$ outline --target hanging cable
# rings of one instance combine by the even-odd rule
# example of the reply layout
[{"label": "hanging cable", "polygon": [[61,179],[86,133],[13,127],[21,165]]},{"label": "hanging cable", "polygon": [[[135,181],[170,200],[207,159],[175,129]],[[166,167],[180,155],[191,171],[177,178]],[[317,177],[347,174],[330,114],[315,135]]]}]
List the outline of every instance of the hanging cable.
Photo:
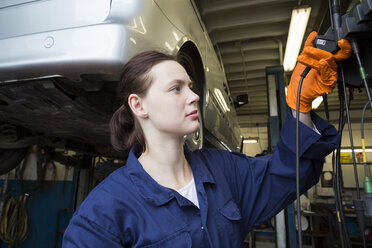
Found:
[{"label": "hanging cable", "polygon": [[[53,188],[56,182],[57,173],[56,166],[54,162],[54,161],[51,160],[46,163],[45,164],[42,169],[42,184],[43,188],[48,189]],[[52,172],[52,177],[50,182],[48,182],[46,181],[46,177],[47,171],[50,166],[51,166]]]},{"label": "hanging cable", "polygon": [[[335,176],[335,180],[333,180],[333,187],[335,194],[335,203],[337,219],[337,223],[340,237],[341,247],[344,248],[345,246],[344,238],[345,228],[343,224],[344,222],[343,213],[342,198],[340,190],[340,176],[339,178],[340,173],[339,169],[340,149],[340,145],[336,151],[336,157],[334,151],[332,157],[332,161],[333,175]],[[336,23],[340,25],[339,18],[336,16],[340,14],[339,3],[338,1],[334,1],[334,5],[338,5],[334,8],[331,0],[328,1],[329,7],[329,13],[330,17],[331,25],[335,38],[339,37],[338,36],[336,27]],[[341,140],[344,123],[343,119],[344,115],[344,105],[343,98],[341,92],[343,91],[340,85],[338,85],[339,92],[340,111],[339,115],[339,119],[338,132],[340,136],[340,140]]]},{"label": "hanging cable", "polygon": [[[342,173],[340,165],[340,145],[337,149],[336,154],[335,171],[336,179],[334,192],[335,192],[336,215],[340,234],[340,239],[342,243],[346,242],[346,247],[351,247],[348,231],[345,220],[343,204],[341,203],[343,202],[342,198],[340,181],[341,179],[340,175]],[[344,112],[345,112],[344,101],[344,91],[342,85],[338,84],[340,107],[339,123],[338,132],[342,141],[342,135],[345,123]]]},{"label": "hanging cable", "polygon": [[[339,169],[340,169],[339,165],[340,157],[340,146],[336,149],[336,153],[335,160],[333,160],[333,165],[335,177],[334,186],[335,200],[337,223],[340,237],[341,247],[343,248],[345,247],[344,236],[344,229],[342,225],[343,221],[342,216],[340,213],[343,213],[342,204],[342,198],[340,192],[340,188],[339,184],[340,180],[339,174],[340,175]],[[340,140],[342,139],[342,135],[344,124],[343,118],[344,116],[344,104],[343,100],[342,93],[341,93],[343,90],[340,85],[338,85],[339,91],[340,109],[339,118],[338,133],[340,136]]]},{"label": "hanging cable", "polygon": [[297,94],[296,111],[296,187],[297,209],[297,213],[298,239],[299,247],[302,248],[302,237],[301,220],[301,216],[300,197],[300,176],[299,155],[299,123],[300,111],[299,113],[300,105],[300,100],[302,84],[304,79],[308,73],[311,69],[311,67],[306,67],[302,73],[301,78],[299,82]]},{"label": "hanging cable", "polygon": [[361,197],[360,195],[360,191],[358,177],[356,165],[356,162],[354,148],[352,132],[351,125],[349,107],[348,100],[344,78],[344,74],[343,69],[341,64],[339,64],[340,70],[341,68],[342,82],[344,96],[346,113],[348,128],[349,137],[350,141],[350,144],[352,152],[352,157],[354,173],[355,180],[357,193],[357,198],[359,201]]},{"label": "hanging cable", "polygon": [[361,198],[360,191],[356,162],[354,149],[353,138],[350,119],[349,106],[347,95],[343,69],[341,64],[339,64],[341,71],[342,78],[342,82],[344,94],[345,104],[346,114],[348,126],[348,130],[352,155],[353,167],[356,186],[357,194],[357,199],[352,201],[354,204],[357,217],[358,225],[361,236],[363,243],[363,247],[366,248],[366,242],[364,233],[365,229],[364,210],[364,202]]},{"label": "hanging cable", "polygon": [[366,90],[368,101],[369,104],[370,102],[371,109],[372,111],[372,99],[367,80],[367,76],[364,68],[361,61],[359,48],[357,42],[354,40],[351,41],[352,48],[357,60],[359,68],[360,75],[362,79]]},{"label": "hanging cable", "polygon": [[14,247],[20,244],[26,239],[27,235],[27,228],[28,218],[25,205],[28,194],[23,195],[25,196],[11,197],[6,204],[3,214],[1,217],[0,226],[0,239],[6,243],[11,247]]},{"label": "hanging cable", "polygon": [[[343,232],[343,228],[341,224],[341,220],[340,222],[338,217],[337,220],[336,220],[339,232],[340,238],[341,247],[343,248],[345,247],[344,240]],[[336,173],[335,163],[337,158],[337,152],[335,157],[335,152],[333,152],[332,159],[332,165],[334,178],[336,178],[337,174]],[[339,216],[338,214],[340,211],[340,203],[339,205],[337,194],[335,194],[335,205],[337,216]],[[337,192],[337,184],[336,186],[337,179],[334,179],[333,182],[333,188],[334,192]]]},{"label": "hanging cable", "polygon": [[[363,159],[365,175],[364,180],[365,201],[364,202],[364,212],[366,216],[372,216],[372,183],[369,177],[367,165],[367,161],[365,149],[364,127],[364,119],[366,110],[368,105],[372,101],[368,101],[365,105],[363,109],[361,121],[361,139],[362,145]],[[364,232],[362,235],[364,236]]]}]

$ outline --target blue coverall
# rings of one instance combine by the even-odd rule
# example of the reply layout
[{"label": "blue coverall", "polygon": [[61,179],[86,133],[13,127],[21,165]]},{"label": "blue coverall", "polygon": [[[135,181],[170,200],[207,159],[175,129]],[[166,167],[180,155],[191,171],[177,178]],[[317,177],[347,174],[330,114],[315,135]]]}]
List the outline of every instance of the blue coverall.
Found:
[{"label": "blue coverall", "polygon": [[[192,169],[199,201],[200,209],[174,190],[161,186],[146,172],[138,161],[138,146],[132,148],[126,164],[114,172],[92,191],[74,214],[64,235],[63,247],[110,247],[172,247],[212,247],[243,247],[243,242],[248,232],[256,226],[267,221],[295,199],[295,118],[288,112],[281,134],[281,139],[273,155],[254,158],[250,158],[242,154],[212,149],[203,149],[192,152],[185,150],[186,157]],[[336,148],[339,142],[339,137],[335,128],[312,112],[312,119],[321,136],[300,122],[300,155],[301,187],[302,193],[318,182],[324,162],[324,157]]]}]

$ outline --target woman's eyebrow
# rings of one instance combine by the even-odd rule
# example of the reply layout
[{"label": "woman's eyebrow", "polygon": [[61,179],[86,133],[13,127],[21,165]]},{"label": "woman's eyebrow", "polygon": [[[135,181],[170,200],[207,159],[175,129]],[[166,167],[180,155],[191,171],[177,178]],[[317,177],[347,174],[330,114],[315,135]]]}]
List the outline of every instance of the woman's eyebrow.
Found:
[{"label": "woman's eyebrow", "polygon": [[167,84],[170,85],[175,83],[178,84],[182,85],[189,84],[187,85],[192,84],[193,84],[193,82],[188,80],[186,81],[178,79],[176,79],[171,81]]}]

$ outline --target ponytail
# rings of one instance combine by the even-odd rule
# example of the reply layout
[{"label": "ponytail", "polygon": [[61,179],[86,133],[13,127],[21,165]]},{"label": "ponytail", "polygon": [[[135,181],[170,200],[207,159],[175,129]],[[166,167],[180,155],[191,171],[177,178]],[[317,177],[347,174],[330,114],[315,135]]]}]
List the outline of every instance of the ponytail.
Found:
[{"label": "ponytail", "polygon": [[[111,143],[114,149],[118,151],[124,151],[130,148],[129,140],[131,140],[131,138],[134,128],[134,122],[132,114],[128,110],[124,105],[121,105],[121,107],[115,111],[110,121],[110,137]],[[128,142],[123,142],[126,141]]]},{"label": "ponytail", "polygon": [[142,129],[136,118],[134,118],[132,112],[125,105],[121,105],[121,107],[115,111],[110,121],[110,137],[111,143],[114,149],[118,151],[125,151],[130,149],[135,143],[139,143],[142,148],[143,153],[146,149],[145,141]]}]

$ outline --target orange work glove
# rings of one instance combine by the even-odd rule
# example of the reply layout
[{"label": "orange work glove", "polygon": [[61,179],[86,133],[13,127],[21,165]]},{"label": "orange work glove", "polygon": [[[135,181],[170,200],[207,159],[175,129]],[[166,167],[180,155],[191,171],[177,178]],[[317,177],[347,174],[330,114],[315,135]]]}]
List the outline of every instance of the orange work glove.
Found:
[{"label": "orange work glove", "polygon": [[316,98],[330,92],[335,88],[337,79],[337,68],[338,70],[337,61],[338,61],[348,58],[351,54],[351,46],[349,42],[343,39],[337,42],[340,48],[335,55],[323,50],[313,47],[313,42],[318,33],[314,32],[311,32],[307,39],[302,53],[298,58],[298,62],[292,74],[289,86],[288,86],[286,99],[288,106],[295,110],[296,110],[297,95],[298,85],[300,81],[302,72],[308,65],[312,68],[304,79],[301,90],[300,105],[300,112],[309,112],[312,107],[312,101]]}]

